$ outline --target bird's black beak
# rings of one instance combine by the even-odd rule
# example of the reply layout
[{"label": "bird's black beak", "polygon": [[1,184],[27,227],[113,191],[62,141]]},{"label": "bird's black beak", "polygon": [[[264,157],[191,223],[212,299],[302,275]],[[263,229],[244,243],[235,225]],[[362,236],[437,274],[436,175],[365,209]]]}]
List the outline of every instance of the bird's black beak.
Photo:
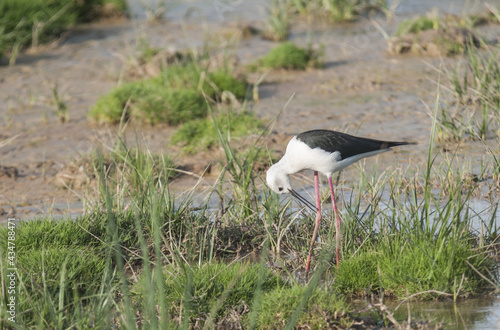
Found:
[{"label": "bird's black beak", "polygon": [[290,194],[294,197],[298,199],[300,202],[304,204],[314,212],[316,212],[318,211],[317,207],[313,205],[310,201],[307,200],[292,189],[289,189]]}]

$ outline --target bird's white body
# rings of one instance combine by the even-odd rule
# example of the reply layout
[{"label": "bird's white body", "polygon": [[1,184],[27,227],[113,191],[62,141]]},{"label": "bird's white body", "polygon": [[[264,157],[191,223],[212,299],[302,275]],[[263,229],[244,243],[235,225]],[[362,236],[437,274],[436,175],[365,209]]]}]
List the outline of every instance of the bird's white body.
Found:
[{"label": "bird's white body", "polygon": [[383,149],[357,155],[342,159],[340,153],[336,151],[332,153],[319,148],[312,149],[305,143],[299,140],[294,136],[287,146],[285,156],[278,162],[283,164],[284,170],[289,174],[293,174],[305,170],[310,170],[317,171],[328,177],[329,177],[334,173],[343,169],[363,158],[372,156],[389,150],[391,149]]},{"label": "bird's white body", "polygon": [[305,170],[309,170],[316,171],[330,178],[332,174],[345,168],[363,158],[372,156],[389,150],[391,149],[382,149],[356,155],[342,159],[339,151],[329,152],[317,147],[312,149],[305,143],[301,141],[295,136],[290,141],[287,146],[285,154],[280,161],[273,165],[267,172],[267,180],[268,184],[272,190],[278,193],[288,193],[291,188],[289,179],[289,175]]}]

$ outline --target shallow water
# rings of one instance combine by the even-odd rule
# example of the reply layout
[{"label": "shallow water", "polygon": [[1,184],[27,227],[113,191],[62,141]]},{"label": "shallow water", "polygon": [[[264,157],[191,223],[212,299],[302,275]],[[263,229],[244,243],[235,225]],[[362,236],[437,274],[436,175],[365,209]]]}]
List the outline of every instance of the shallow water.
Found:
[{"label": "shallow water", "polygon": [[[408,320],[408,314],[413,321],[422,320],[431,320],[442,325],[443,329],[500,329],[500,298],[491,296],[459,300],[455,303],[452,301],[431,301],[404,303],[397,301],[385,300],[384,303],[391,311],[396,311],[393,316],[400,322]],[[372,301],[368,299],[360,299],[349,302],[355,307],[362,308],[370,304],[375,305],[379,301]]]}]

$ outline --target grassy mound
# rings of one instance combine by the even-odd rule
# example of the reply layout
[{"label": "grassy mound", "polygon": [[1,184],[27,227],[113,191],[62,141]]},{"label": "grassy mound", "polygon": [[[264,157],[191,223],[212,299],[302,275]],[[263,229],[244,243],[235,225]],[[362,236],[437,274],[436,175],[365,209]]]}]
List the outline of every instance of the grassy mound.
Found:
[{"label": "grassy mound", "polygon": [[205,101],[201,93],[187,89],[181,89],[173,90],[164,87],[154,81],[140,81],[128,83],[115,89],[111,93],[100,98],[90,112],[90,117],[94,120],[100,123],[106,122],[111,123],[119,122],[123,114],[125,119],[129,117],[148,123],[154,124],[163,122],[173,126],[191,119],[203,117],[207,114]]},{"label": "grassy mound", "polygon": [[187,65],[172,65],[163,71],[159,77],[128,83],[118,87],[106,95],[102,96],[91,110],[89,115],[92,120],[101,123],[114,123],[119,122],[123,115],[126,118],[131,117],[140,121],[153,124],[158,123],[166,123],[170,125],[176,125],[190,120],[207,117],[207,108],[203,92],[210,98],[219,100],[225,90],[231,93],[240,100],[245,97],[247,86],[245,81],[236,79],[227,70],[221,70],[214,72],[205,72],[193,64]]},{"label": "grassy mound", "polygon": [[266,55],[249,66],[253,70],[257,70],[262,67],[265,68],[271,68],[276,69],[280,68],[284,69],[303,70],[309,66],[313,66],[317,67],[322,65],[319,61],[319,55],[315,53],[312,49],[304,49],[290,42],[285,42],[274,48]]}]

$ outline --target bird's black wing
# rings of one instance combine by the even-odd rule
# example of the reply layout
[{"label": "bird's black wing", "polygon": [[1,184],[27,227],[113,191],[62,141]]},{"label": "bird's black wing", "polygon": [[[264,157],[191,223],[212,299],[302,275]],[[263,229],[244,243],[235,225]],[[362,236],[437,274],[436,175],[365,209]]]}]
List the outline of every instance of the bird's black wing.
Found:
[{"label": "bird's black wing", "polygon": [[344,133],[328,130],[311,130],[297,135],[297,139],[303,142],[313,149],[315,148],[319,148],[332,153],[338,150],[342,159],[344,159],[357,155],[374,151],[387,149],[391,147],[403,145],[414,144],[410,142],[397,142],[383,141],[359,137],[354,136]]}]

